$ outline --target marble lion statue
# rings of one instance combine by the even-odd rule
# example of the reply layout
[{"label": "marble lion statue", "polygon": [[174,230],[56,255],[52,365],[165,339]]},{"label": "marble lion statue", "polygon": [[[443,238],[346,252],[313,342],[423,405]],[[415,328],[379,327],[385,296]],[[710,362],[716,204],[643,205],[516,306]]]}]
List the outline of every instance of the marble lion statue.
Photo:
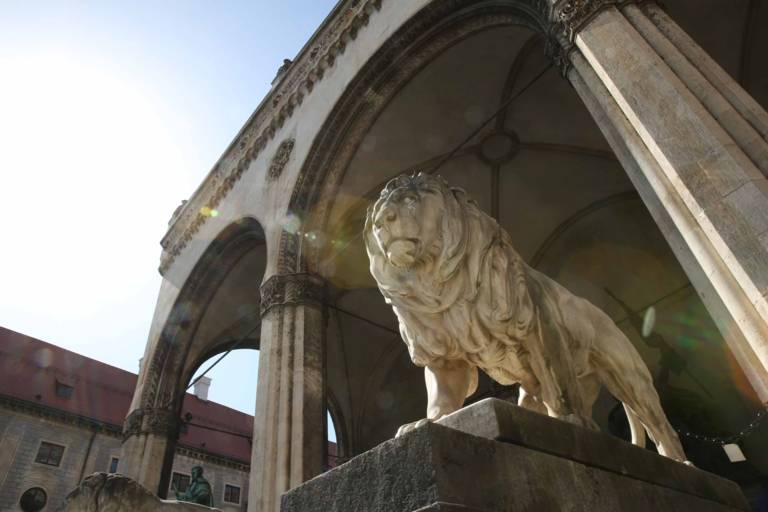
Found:
[{"label": "marble lion statue", "polygon": [[63,506],[59,510],[63,512],[194,512],[215,511],[219,510],[200,505],[182,502],[161,500],[135,481],[126,476],[118,474],[94,473],[84,479],[78,487],[68,495]]},{"label": "marble lion statue", "polygon": [[452,188],[440,177],[422,173],[401,176],[390,181],[368,211],[364,232],[371,273],[399,321],[400,332],[415,365],[424,367],[428,401],[426,418],[400,427],[397,436],[456,411],[478,386],[478,367],[502,385],[520,384],[519,406],[590,428],[599,429],[591,416],[601,385],[623,403],[630,425],[633,444],[644,446],[646,431],[661,454],[681,462],[687,461],[678,437],[664,413],[647,367],[630,341],[604,312],[527,265],[514,249],[510,236],[461,189]]}]

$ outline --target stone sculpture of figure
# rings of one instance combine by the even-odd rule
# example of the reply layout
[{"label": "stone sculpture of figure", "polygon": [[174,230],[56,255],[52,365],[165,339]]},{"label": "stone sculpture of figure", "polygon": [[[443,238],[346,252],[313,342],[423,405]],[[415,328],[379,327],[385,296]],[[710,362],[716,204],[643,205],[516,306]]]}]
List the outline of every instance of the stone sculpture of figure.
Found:
[{"label": "stone sculpture of figure", "polygon": [[63,505],[59,510],[63,512],[202,512],[218,510],[191,503],[161,500],[135,481],[126,476],[118,474],[95,473],[83,479],[76,489],[67,496]]},{"label": "stone sculpture of figure", "polygon": [[630,424],[633,444],[644,446],[646,430],[662,455],[684,462],[686,458],[677,435],[663,411],[647,367],[630,341],[606,314],[585,299],[576,296],[546,276],[528,266],[515,251],[509,235],[462,190],[449,187],[442,178],[421,173],[413,176],[403,175],[389,182],[368,212],[364,234],[372,274],[399,321],[400,332],[415,365],[424,367],[428,399],[426,418],[399,428],[397,436],[458,410],[477,387],[478,367],[502,385],[520,384],[519,406],[597,430],[590,414],[602,385],[623,403]]},{"label": "stone sculpture of figure", "polygon": [[194,503],[211,507],[213,506],[212,488],[210,484],[203,476],[203,468],[200,466],[194,466],[191,470],[191,480],[187,489],[184,493],[180,493],[174,489],[177,500]]}]

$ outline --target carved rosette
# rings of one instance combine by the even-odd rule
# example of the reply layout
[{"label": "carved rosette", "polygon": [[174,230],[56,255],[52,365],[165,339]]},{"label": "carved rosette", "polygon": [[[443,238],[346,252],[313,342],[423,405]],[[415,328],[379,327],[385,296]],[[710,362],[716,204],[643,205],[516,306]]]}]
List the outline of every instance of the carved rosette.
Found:
[{"label": "carved rosette", "polygon": [[295,145],[295,140],[291,138],[283,141],[278,148],[270,164],[267,175],[267,180],[274,180],[278,179],[289,160]]},{"label": "carved rosette", "polygon": [[319,307],[323,302],[325,287],[324,280],[318,276],[307,273],[274,275],[261,286],[261,316],[266,315],[272,308],[281,306],[309,305]]}]

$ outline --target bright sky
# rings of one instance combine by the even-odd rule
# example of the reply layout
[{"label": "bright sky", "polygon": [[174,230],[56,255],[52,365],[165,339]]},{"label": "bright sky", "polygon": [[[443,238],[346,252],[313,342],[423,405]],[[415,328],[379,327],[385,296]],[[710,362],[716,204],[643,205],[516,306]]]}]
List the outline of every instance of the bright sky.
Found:
[{"label": "bright sky", "polygon": [[[293,58],[335,4],[335,0],[252,0],[248,1],[176,0],[25,1],[0,0],[0,185],[4,213],[0,219],[0,325],[130,371],[138,371],[159,287],[159,244],[174,208],[192,193],[266,93],[283,58]],[[252,415],[258,363],[256,351],[236,351],[213,371],[210,398]]]}]

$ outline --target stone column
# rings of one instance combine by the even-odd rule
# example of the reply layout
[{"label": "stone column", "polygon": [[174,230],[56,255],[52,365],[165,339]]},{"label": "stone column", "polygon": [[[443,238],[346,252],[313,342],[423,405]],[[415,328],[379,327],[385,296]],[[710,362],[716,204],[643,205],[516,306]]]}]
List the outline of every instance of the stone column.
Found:
[{"label": "stone column", "polygon": [[252,512],[279,512],[281,494],[322,472],[325,449],[324,331],[325,325],[323,309],[324,283],[321,278],[310,274],[273,275],[262,287],[262,326],[257,399],[255,415],[248,510]]},{"label": "stone column", "polygon": [[141,408],[133,411],[129,414],[124,423],[120,464],[122,473],[132,478],[161,497],[166,497],[169,483],[170,474],[163,475],[164,464],[168,464],[168,456],[172,459],[175,449],[179,425],[176,411],[171,408],[163,409]]},{"label": "stone column", "polygon": [[725,337],[734,354],[761,399],[768,402],[768,179],[768,117],[763,109],[702,50],[656,6],[640,1],[591,0],[550,0],[553,23],[563,49],[561,58],[566,74],[597,121]]}]

